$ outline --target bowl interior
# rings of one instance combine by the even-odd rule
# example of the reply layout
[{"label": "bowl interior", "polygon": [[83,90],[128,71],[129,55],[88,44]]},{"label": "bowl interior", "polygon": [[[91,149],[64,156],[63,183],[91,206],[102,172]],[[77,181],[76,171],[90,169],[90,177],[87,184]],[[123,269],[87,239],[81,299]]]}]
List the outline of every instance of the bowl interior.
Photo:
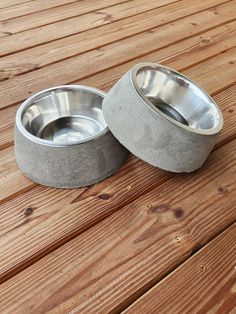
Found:
[{"label": "bowl interior", "polygon": [[221,117],[219,110],[212,100],[204,91],[178,72],[161,66],[143,66],[136,72],[136,82],[144,97],[146,97],[152,104],[156,108],[160,110],[162,114],[182,124],[190,127],[194,129],[200,129],[207,130],[215,128],[219,126]]},{"label": "bowl interior", "polygon": [[107,126],[103,116],[102,107],[103,95],[95,92],[94,90],[81,87],[68,87],[56,88],[37,94],[25,107],[21,117],[21,121],[25,129],[34,136],[56,143],[67,143],[88,140],[95,135],[103,131]]}]

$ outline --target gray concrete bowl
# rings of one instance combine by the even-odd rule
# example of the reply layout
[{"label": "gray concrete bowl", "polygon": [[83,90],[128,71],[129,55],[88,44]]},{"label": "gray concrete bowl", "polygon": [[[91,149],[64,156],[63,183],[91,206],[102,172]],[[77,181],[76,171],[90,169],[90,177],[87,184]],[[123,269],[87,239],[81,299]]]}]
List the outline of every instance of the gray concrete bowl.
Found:
[{"label": "gray concrete bowl", "polygon": [[201,167],[215,144],[217,135],[223,127],[223,118],[219,109],[213,99],[204,92],[199,86],[177,71],[161,65],[150,63],[142,63],[136,65],[119,80],[108,93],[103,102],[103,113],[108,126],[116,138],[128,149],[134,154],[145,161],[153,165],[163,169],[175,172],[191,172]]},{"label": "gray concrete bowl", "polygon": [[15,129],[15,155],[17,164],[23,173],[32,180],[36,182],[50,187],[71,188],[85,186],[98,182],[111,175],[125,162],[128,152],[118,141],[109,130],[103,116],[102,107],[102,103],[105,93],[97,89],[80,85],[69,85],[56,87],[44,90],[30,97],[21,105],[16,114]]}]

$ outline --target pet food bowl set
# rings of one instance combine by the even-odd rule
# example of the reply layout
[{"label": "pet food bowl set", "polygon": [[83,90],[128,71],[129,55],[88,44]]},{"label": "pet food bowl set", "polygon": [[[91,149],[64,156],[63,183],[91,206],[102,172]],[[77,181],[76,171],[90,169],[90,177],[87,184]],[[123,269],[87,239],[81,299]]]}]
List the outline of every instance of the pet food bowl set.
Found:
[{"label": "pet food bowl set", "polygon": [[70,85],[51,88],[38,93],[30,97],[21,105],[16,114],[15,133],[15,154],[17,163],[22,172],[33,181],[51,187],[72,188],[90,185],[100,181],[113,174],[126,160],[129,151],[148,163],[165,170],[176,172],[191,172],[201,167],[215,144],[217,135],[223,126],[223,120],[221,112],[213,100],[199,87],[185,76],[171,69],[158,64],[142,63],[136,65],[125,74],[112,88],[107,94],[97,89],[80,85]]}]

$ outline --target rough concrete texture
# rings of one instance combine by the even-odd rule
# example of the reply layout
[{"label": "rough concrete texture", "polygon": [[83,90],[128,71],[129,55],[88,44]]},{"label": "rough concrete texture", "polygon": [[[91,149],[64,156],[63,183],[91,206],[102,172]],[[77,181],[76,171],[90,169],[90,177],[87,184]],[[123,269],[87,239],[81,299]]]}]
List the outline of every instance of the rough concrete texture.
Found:
[{"label": "rough concrete texture", "polygon": [[131,79],[131,69],[116,83],[106,96],[103,102],[103,113],[108,126],[114,135],[124,146],[141,159],[159,168],[175,172],[191,172],[202,166],[213,147],[216,140],[216,135],[203,135],[191,132],[172,123],[150,108],[138,94],[133,85]]},{"label": "rough concrete texture", "polygon": [[120,168],[125,161],[128,155],[128,151],[116,140],[110,131],[94,140],[79,144],[65,147],[53,147],[35,143],[30,140],[20,133],[17,127],[15,127],[15,154],[17,163],[22,172],[33,181],[50,187],[67,188],[72,188],[86,186],[100,181],[111,175]]}]

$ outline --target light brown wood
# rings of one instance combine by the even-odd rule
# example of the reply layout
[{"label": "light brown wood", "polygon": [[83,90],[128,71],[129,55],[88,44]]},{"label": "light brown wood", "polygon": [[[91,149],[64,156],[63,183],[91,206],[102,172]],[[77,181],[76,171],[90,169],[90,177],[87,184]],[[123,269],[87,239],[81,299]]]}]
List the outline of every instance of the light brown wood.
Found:
[{"label": "light brown wood", "polygon": [[[215,51],[221,52],[228,49],[233,41],[236,40],[236,22],[231,22],[215,28],[211,30],[192,37],[185,40],[179,41],[177,43],[161,49],[143,57],[143,60],[151,58],[153,56],[158,59],[158,61],[182,71],[182,70],[195,62],[199,63],[200,61],[215,55]],[[7,108],[0,116],[0,130],[1,134],[0,141],[0,149],[8,147],[12,144],[13,138],[13,131],[14,117],[18,104],[13,108]],[[105,61],[109,56],[109,51],[118,51],[120,45],[126,53],[122,54],[117,53],[110,58],[111,62],[118,63],[122,57],[129,57],[133,48],[140,46],[143,47],[142,42],[138,41],[137,35],[133,39],[131,38],[122,41],[112,45],[103,48],[103,56]],[[152,48],[152,43],[157,40],[157,34],[160,38],[160,32],[155,33],[155,38],[152,33],[146,36],[144,32],[140,36],[143,40],[144,44],[148,40],[148,50]],[[87,53],[80,57],[80,74],[86,76],[87,72],[86,61],[92,53]],[[219,99],[222,110],[229,103]],[[94,52],[94,59],[99,59],[100,52],[96,50]],[[99,81],[93,81],[93,84],[100,88]],[[90,74],[95,74],[98,69],[93,67],[94,72]],[[162,43],[164,45],[169,42],[163,40]],[[4,102],[4,96],[8,98],[7,94],[2,96]],[[22,61],[23,56],[19,53]],[[16,58],[17,54],[13,57]],[[102,65],[105,62],[101,62]],[[106,77],[109,79],[110,76]]]},{"label": "light brown wood", "polygon": [[65,20],[69,24],[74,27],[74,19],[76,20],[80,19],[80,26],[79,31],[88,30],[86,29],[94,28],[103,24],[106,24],[114,20],[118,20],[127,16],[135,15],[161,6],[178,0],[163,0],[159,1],[151,0],[147,0],[140,5],[139,0],[106,0],[93,2],[95,1],[81,1],[73,3],[70,3],[64,6],[50,9],[43,12],[36,13],[6,21],[0,22],[0,37],[8,36],[8,33],[14,34],[46,25]]},{"label": "light brown wood", "polygon": [[[25,178],[20,172],[15,163],[12,149],[9,149],[1,151],[0,154],[1,166],[4,170],[4,172],[1,172],[0,177],[1,184],[0,193],[0,199],[3,200],[8,198],[12,194],[18,193],[22,190],[28,189],[30,187],[35,185],[31,181]],[[206,80],[205,85],[202,84],[204,88],[209,89],[207,84],[209,84],[216,89],[222,88],[220,84],[228,84],[227,78],[231,78],[234,79],[234,67],[232,70],[232,66],[226,67],[225,65],[224,70],[224,75],[227,77],[222,81],[222,76],[218,76],[216,82],[216,79],[213,86],[210,79]],[[201,64],[194,67],[194,71],[190,72],[191,69],[188,70],[188,74],[191,78],[196,72],[202,78],[204,74],[198,72],[196,69],[204,69],[204,66]],[[227,132],[230,130],[230,135],[232,138],[235,134],[234,128],[230,129],[230,125],[232,127],[233,122],[231,118],[232,124],[229,124]],[[227,59],[223,58],[218,58],[221,65],[222,60],[226,61],[228,65]],[[235,89],[236,88],[232,87],[232,92],[235,100]],[[19,182],[18,184],[14,184],[13,190],[11,187],[14,182]],[[212,66],[212,72],[214,73],[216,67]],[[212,74],[209,70],[209,66],[207,66],[208,74]],[[233,111],[228,116],[233,118]],[[198,77],[193,78],[198,82]],[[209,77],[215,77],[213,74]],[[225,141],[226,137],[221,140]],[[225,107],[227,111],[229,107]],[[112,78],[108,76],[110,80]],[[229,72],[225,71],[228,69]],[[231,54],[232,56],[236,54]],[[214,91],[212,89],[212,94]],[[233,73],[231,75],[229,73]]]},{"label": "light brown wood", "polygon": [[[6,312],[23,313],[21,312],[52,313],[67,313],[71,311],[75,313],[92,313],[114,311],[118,311],[124,308],[157,282],[171,270],[177,266],[189,256],[192,251],[202,246],[236,220],[236,178],[234,174],[236,170],[236,141],[233,141],[213,153],[208,163],[199,171],[193,174],[185,175],[176,175],[165,183],[133,202],[50,254],[1,285],[0,296],[2,300],[2,310]],[[29,235],[26,230],[25,235],[26,242]]]},{"label": "light brown wood", "polygon": [[[9,82],[7,81],[0,82],[0,97],[2,100],[0,104],[0,108],[8,107],[14,103],[21,101],[26,98],[32,93],[48,87],[72,82],[80,80],[84,77],[85,72],[91,82],[87,85],[96,86],[96,75],[91,75],[95,72],[104,70],[117,64],[117,59],[125,60],[126,63],[118,67],[107,70],[108,77],[102,73],[97,81],[101,82],[110,77],[113,78],[115,74],[115,79],[110,80],[109,86],[100,84],[106,91],[126,70],[136,62],[144,60],[155,61],[159,61],[167,55],[165,50],[160,55],[158,50],[150,54],[142,54],[143,56],[134,60],[135,56],[139,56],[141,52],[148,47],[142,40],[142,36],[140,36],[137,47],[135,39],[130,45],[128,39],[123,42],[127,44],[126,52],[120,52],[122,45],[117,51],[112,49],[113,43],[103,51],[103,47],[100,51],[93,51],[89,52],[85,55],[73,57],[48,66],[39,70],[12,78]],[[162,30],[159,37],[159,30],[151,39],[155,43],[154,38],[165,41],[163,46],[171,44],[171,42],[182,38],[189,28],[188,36],[200,29],[195,27],[195,22],[192,22],[192,18],[188,18],[180,21],[177,28],[178,33],[176,34],[175,24],[166,26]],[[210,22],[212,27],[219,24],[218,20],[221,20],[221,22],[228,21],[233,18],[234,14],[229,11],[230,8],[225,5],[222,14],[223,21],[218,17],[220,14],[215,15],[213,11],[201,13],[194,21],[204,22],[206,28]],[[95,67],[92,61],[96,57],[97,62]],[[173,54],[172,48],[169,48],[169,54]],[[149,38],[150,34],[147,33],[144,37]],[[127,58],[131,58],[133,61],[128,62]],[[37,81],[35,81],[35,75],[37,75]],[[233,65],[230,70],[233,72]],[[221,12],[219,8],[217,12]],[[224,16],[226,12],[227,17]],[[118,75],[115,73],[119,71]],[[162,45],[160,43],[158,47]],[[204,56],[203,52],[201,55]]]},{"label": "light brown wood", "polygon": [[[213,97],[216,102],[220,107],[221,108],[225,123],[223,131],[219,137],[216,147],[218,147],[224,143],[226,143],[230,141],[235,138],[235,134],[233,134],[233,129],[235,128],[236,110],[236,85],[234,85],[227,89],[226,89]],[[223,101],[224,103],[226,105],[223,105]]]},{"label": "light brown wood", "polygon": [[[4,231],[4,224],[8,233],[7,238],[12,237],[15,241],[11,241],[8,247],[4,247],[6,252],[13,249],[13,246],[23,248],[23,252],[19,249],[14,259],[10,255],[8,260],[2,257],[2,261],[6,264],[2,268],[3,271],[2,276],[4,278],[10,274],[15,268],[20,269],[40,256],[44,254],[59,244],[63,237],[66,239],[73,237],[75,233],[78,234],[90,225],[91,221],[91,217],[89,217],[85,224],[80,228],[76,230],[77,226],[73,227],[73,214],[72,216],[72,220],[70,214],[72,214],[70,206],[68,213],[69,214],[68,227],[69,232],[65,238],[65,233],[61,234],[59,229],[48,229],[51,240],[45,247],[44,253],[43,251],[37,247],[43,247],[44,243],[44,239],[39,236],[40,245],[29,248],[21,244],[23,238],[19,237],[19,232],[22,232],[23,228],[28,228],[28,226],[24,224],[25,218],[24,213],[22,216],[23,221],[18,219],[19,215],[15,210],[15,206],[18,208],[17,202],[21,199],[26,199],[26,204],[24,201],[24,208],[21,209],[23,213],[29,206],[31,209],[31,204],[27,205],[29,195],[34,195],[34,190],[32,190],[21,198],[21,196],[14,201],[6,204],[6,208],[12,208],[13,216],[14,218],[16,213],[16,220],[10,227],[6,224],[10,214],[3,206],[3,211],[7,211],[7,215],[2,224],[2,228]],[[235,136],[234,123],[234,116],[230,108],[234,107],[235,105],[236,94],[235,87],[231,87],[229,90],[221,94],[222,98],[218,95],[218,101],[224,111],[225,120],[231,119],[231,124],[226,123],[226,136],[222,135],[219,143]],[[29,182],[28,180],[24,181],[19,180],[19,184],[15,186],[15,190],[11,192],[10,188],[13,182],[15,182],[15,178],[12,176],[10,181],[8,175],[7,182],[4,181],[5,175],[2,179],[3,186],[6,188],[2,192],[2,200],[9,198],[13,193],[18,193],[22,190],[34,187],[33,183]],[[30,225],[31,232],[36,235],[38,231],[39,235],[43,227],[44,229],[44,218],[43,223],[40,219],[38,224],[34,221],[35,225]],[[63,208],[64,195],[63,193],[57,197],[58,206]],[[19,170],[17,169],[15,164],[11,163],[11,170],[16,172],[16,179],[19,175]],[[197,61],[197,56],[194,49],[191,49],[193,59]],[[147,186],[142,187],[138,192],[141,193],[148,189],[148,181]],[[36,193],[37,198],[45,193],[45,189],[42,189],[39,195]],[[196,51],[200,51],[200,55],[202,55],[202,49],[197,46]],[[152,170],[153,179],[156,179],[154,170]],[[113,210],[117,210],[117,205],[113,205]],[[62,220],[65,218],[64,213],[59,213],[62,214]],[[48,227],[48,217],[46,217],[46,224]],[[107,78],[111,79],[113,77],[108,75]],[[172,63],[174,59],[173,56],[171,56]],[[101,216],[102,218],[105,213],[102,212]],[[9,233],[12,227],[13,233]],[[120,207],[123,203],[119,201]],[[219,81],[221,84],[221,79],[219,76]],[[100,189],[103,189],[103,185],[101,185]],[[51,221],[49,225],[54,225]],[[20,256],[20,262],[17,262]],[[34,198],[32,201],[37,202]],[[106,215],[110,214],[109,210]],[[201,67],[201,63],[197,66]],[[126,178],[124,178],[124,182],[126,182]],[[55,219],[59,219],[57,215]],[[216,84],[216,89],[219,84]],[[85,207],[88,205],[85,202]],[[10,221],[12,224],[12,217]],[[183,43],[182,47],[185,47]],[[163,55],[167,55],[164,52]],[[207,85],[203,87],[207,88]],[[104,210],[108,210],[105,207]],[[142,172],[140,174],[142,177]]]},{"label": "light brown wood", "polygon": [[[221,91],[226,88],[235,84],[235,55],[236,47],[229,50],[218,55],[213,58],[186,70],[187,71],[183,71],[184,74],[189,76],[197,83],[203,87],[209,94],[213,95]],[[122,74],[126,72],[131,66],[138,62],[142,62],[143,60],[147,60],[146,55],[139,58],[136,58],[135,61],[131,61],[116,67],[101,72],[92,76],[90,76],[79,81],[74,81],[75,84],[79,82],[83,84],[91,85],[92,81],[98,81],[100,88],[104,90],[108,90],[112,87]],[[160,62],[160,59],[157,58],[157,53],[155,52],[148,55],[148,61],[155,62]],[[219,64],[221,71],[218,72],[218,76],[214,74]],[[198,69],[196,73],[194,73],[196,68]],[[204,80],[201,82],[203,74]],[[219,81],[219,85],[215,82]],[[109,77],[109,80],[106,78]]]},{"label": "light brown wood", "polygon": [[8,1],[4,0],[1,0],[0,3],[0,8],[5,8],[21,4],[26,3],[31,1],[33,0],[6,0]]},{"label": "light brown wood", "polygon": [[[131,158],[129,163],[123,169],[110,179],[108,179],[85,192],[85,188],[77,191],[63,191],[39,187],[32,188],[36,185],[28,180],[17,179],[19,175],[19,171],[12,162],[10,169],[15,172],[14,177],[1,185],[6,188],[1,191],[3,199],[6,203],[1,205],[0,214],[0,245],[2,248],[2,254],[0,251],[0,281],[18,271],[48,252],[52,250],[63,242],[79,234],[96,222],[111,214],[135,198],[168,180],[173,174],[164,173],[140,161],[135,158]],[[236,99],[236,89],[232,87],[216,96],[217,103],[222,106],[226,126],[218,141],[218,147],[236,136],[234,127]],[[6,202],[6,198],[9,198],[14,192],[20,195]],[[74,219],[80,208],[80,219],[81,223]],[[28,208],[32,209],[33,213],[29,217],[25,214]],[[31,235],[27,239],[27,243],[25,243],[25,229]],[[30,188],[30,191],[23,194],[19,194],[22,189]],[[132,190],[126,189],[132,181]],[[93,204],[88,216],[86,208],[89,208]],[[9,151],[8,161],[10,156],[13,158],[13,153]],[[59,224],[64,225],[63,229],[58,228]],[[42,230],[47,230],[42,238]],[[10,190],[14,181],[14,190]],[[144,181],[144,173],[148,180]],[[9,252],[15,252],[13,257]],[[77,199],[77,202],[73,203],[73,199]],[[9,178],[8,172],[5,178]]]},{"label": "light brown wood", "polygon": [[15,106],[14,106],[4,110],[5,111],[0,112],[0,135],[1,133],[0,140],[0,149],[3,149],[9,147],[13,145],[13,141],[14,125],[16,111],[18,107],[18,105],[17,105]]},{"label": "light brown wood", "polygon": [[[59,0],[51,1],[0,0],[0,28],[5,34],[1,33],[0,60],[0,272],[0,313],[79,313],[120,312],[144,295],[152,295],[150,288],[159,289],[159,285],[170,294],[165,277],[177,268],[170,278],[179,272],[178,266],[186,260],[186,264],[192,263],[189,257],[236,221],[236,130],[235,126],[236,100],[235,72],[236,68],[236,24],[235,20],[236,0],[202,0],[198,1],[182,0],[141,1],[135,0],[89,1]],[[165,172],[151,166],[131,155],[127,163],[114,175],[100,183],[87,188],[71,190],[50,189],[33,183],[21,174],[15,163],[13,147],[13,128],[15,111],[19,104],[32,93],[51,86],[68,83],[77,83],[94,86],[107,91],[131,66],[140,61],[160,62],[177,69],[190,77],[212,95],[222,110],[225,121],[224,128],[210,157],[202,169],[192,174],[177,174]],[[198,309],[226,312],[232,307],[232,287],[222,290],[221,276],[228,279],[226,271],[229,264],[225,263],[223,272],[206,273],[206,279],[199,283],[199,293],[214,284],[220,292],[216,294],[221,303],[213,308],[211,299],[193,304],[196,288],[188,289],[182,299],[181,305]],[[219,238],[216,238],[214,248],[204,261],[215,263]],[[225,249],[226,261],[233,261],[231,254],[236,250],[223,240]],[[158,312],[158,304],[152,302],[152,312]],[[175,299],[169,298],[174,310]],[[188,283],[188,279],[185,275],[181,282]],[[209,297],[215,295],[210,288]],[[202,252],[210,250],[206,246]]]},{"label": "light brown wood", "polygon": [[[35,12],[39,12],[52,8],[56,8],[59,6],[65,5],[66,4],[81,1],[79,0],[57,0],[49,1],[33,0],[35,1],[31,1],[20,3],[17,5],[12,6],[3,8],[0,7],[0,20],[6,20],[15,18],[20,16],[24,16]],[[86,0],[87,4],[89,1]],[[90,0],[90,4],[92,1]]]},{"label": "light brown wood", "polygon": [[10,196],[25,191],[31,187],[36,186],[36,184],[31,181],[24,176],[22,174],[16,164],[14,154],[13,147],[10,147],[0,152],[0,188],[0,205],[2,202],[2,200],[6,199]]},{"label": "light brown wood", "polygon": [[[105,34],[109,33],[109,38],[113,34],[114,28],[126,28],[128,34],[134,26],[137,34],[140,24],[143,28],[146,23],[150,25],[148,20],[151,20],[152,26],[149,26],[149,28],[166,23],[172,19],[173,20],[210,8],[214,14],[219,10],[224,3],[229,5],[227,12],[234,11],[236,4],[235,0],[225,2],[221,0],[200,1],[194,2],[189,7],[189,0],[183,0],[179,2],[171,4],[162,8],[158,8],[138,15],[131,18],[125,19],[130,15],[127,11],[119,13],[122,20],[118,21],[113,17],[110,18],[110,21],[106,20],[105,23],[98,15],[100,14],[91,14],[91,17],[89,21],[87,14],[83,19],[85,24],[82,24],[81,17],[66,20],[38,28],[11,35],[9,41],[9,36],[1,37],[0,56],[32,47],[54,40],[75,34],[84,31],[89,31],[87,24],[92,22],[95,18],[98,23],[90,25],[95,33],[92,40],[98,36],[102,37],[105,31]],[[103,28],[94,28],[98,25]],[[215,6],[219,3],[221,5]],[[73,29],[71,26],[73,23]]]},{"label": "light brown wood", "polygon": [[[60,190],[37,186],[36,188],[18,196],[7,202],[1,205],[0,214],[0,247],[2,248],[0,252],[0,281],[12,275],[11,272],[18,271],[61,244],[79,234],[89,227],[137,198],[141,194],[149,191],[154,187],[161,184],[173,175],[170,173],[164,173],[145,163],[132,157],[128,163],[118,172],[112,177],[92,187],[78,189],[76,190]],[[30,214],[26,213],[30,207]],[[17,188],[22,189],[23,185]]]},{"label": "light brown wood", "polygon": [[[215,54],[228,49],[235,45],[236,25],[235,21],[222,25],[225,21],[225,16],[220,14],[217,19],[212,19],[212,11],[208,10],[208,14],[203,21],[202,14],[193,15],[181,21],[183,23],[177,23],[174,28],[172,21],[167,24],[118,41],[115,35],[108,39],[105,35],[105,43],[100,37],[96,39],[100,47],[86,53],[87,45],[92,43],[82,34],[76,35],[71,38],[67,38],[51,43],[43,45],[39,50],[37,47],[0,58],[0,80],[2,80],[24,73],[39,69],[48,65],[70,57],[76,54],[76,58],[80,61],[81,75],[88,75],[83,70],[83,65],[87,64],[90,59],[98,60],[98,65],[101,58],[106,58],[107,63],[101,62],[101,65],[109,67],[129,60],[131,55],[130,51],[133,50],[132,57],[133,59],[142,54],[145,46],[145,55],[153,51],[158,50],[168,45],[169,49],[165,48],[166,57],[163,61],[167,60],[170,64],[170,56],[173,60],[173,67],[178,62],[178,67],[185,68],[187,63],[193,64],[192,52],[202,52],[202,58],[208,58]],[[200,16],[203,24],[200,28],[191,24],[193,19],[197,21]],[[118,38],[127,36],[127,31],[123,29]],[[185,23],[193,26],[184,31],[183,26]],[[160,44],[156,50],[156,42],[160,39]],[[109,44],[106,41],[110,39],[116,42]],[[99,71],[100,68],[93,67],[93,71]],[[214,24],[215,28],[209,31],[205,31],[213,26]],[[228,16],[229,20],[233,18],[233,13]],[[209,18],[211,23],[206,23]],[[178,36],[176,36],[176,31],[179,31]],[[216,27],[218,23],[220,26]],[[190,59],[185,61],[186,58]]]},{"label": "light brown wood", "polygon": [[[231,22],[215,28],[211,30],[192,37],[185,40],[179,41],[177,43],[144,56],[143,61],[146,58],[150,60],[153,56],[156,60],[181,71],[190,66],[193,62],[198,63],[203,59],[209,58],[215,55],[215,51],[221,52],[222,51],[227,50],[236,38],[235,28],[236,22]],[[1,134],[0,141],[0,149],[11,146],[13,139],[13,133],[14,117],[18,104],[15,107],[6,109],[0,116],[0,130]],[[130,55],[133,48],[143,44],[138,39],[138,35],[131,40],[131,38],[127,39],[127,45],[125,40],[120,42],[124,44],[121,46],[119,41],[117,44],[109,45],[107,47],[103,47],[103,56],[105,61],[109,57],[106,51],[115,51],[119,50],[119,44],[125,52],[122,56],[129,58]],[[152,41],[155,45],[157,34],[160,39],[160,31],[157,31],[146,36],[144,32],[140,36],[143,40],[144,44],[149,39],[148,50],[152,47]],[[87,72],[86,61],[92,53],[87,53],[80,57],[80,74],[86,76]],[[115,64],[119,62],[121,54],[116,54],[109,58]],[[222,111],[229,103],[220,98],[219,100]],[[101,53],[95,49],[93,58],[97,59]],[[100,88],[99,84],[101,80],[95,81],[91,83]],[[93,67],[94,72],[90,74],[95,74],[98,69]],[[163,40],[161,45],[164,45],[169,42]],[[8,94],[4,94],[2,100],[4,102],[4,96],[8,98]],[[19,53],[21,60],[24,60],[22,55]],[[231,92],[230,95],[232,95],[234,88],[231,88]],[[17,61],[17,54],[13,56]],[[235,103],[232,98],[231,101],[232,105]],[[151,36],[155,33],[155,37]],[[106,77],[109,79],[110,75]],[[132,40],[135,42],[132,44]],[[105,62],[101,62],[102,65]],[[43,58],[41,58],[43,63]]]},{"label": "light brown wood", "polygon": [[195,254],[168,276],[161,281],[126,310],[122,313],[149,313],[167,313],[171,314],[184,313],[236,313],[236,224],[234,224],[208,244],[196,254]]},{"label": "light brown wood", "polygon": [[[185,74],[197,82],[201,77],[201,82],[200,84],[202,87],[207,86],[207,89],[210,94],[213,95],[225,89],[226,86],[229,86],[235,83],[236,56],[236,47],[231,49],[230,49],[223,53],[202,63],[201,62],[201,67],[198,65],[184,71]],[[219,76],[221,78],[221,82],[219,85]]]}]

